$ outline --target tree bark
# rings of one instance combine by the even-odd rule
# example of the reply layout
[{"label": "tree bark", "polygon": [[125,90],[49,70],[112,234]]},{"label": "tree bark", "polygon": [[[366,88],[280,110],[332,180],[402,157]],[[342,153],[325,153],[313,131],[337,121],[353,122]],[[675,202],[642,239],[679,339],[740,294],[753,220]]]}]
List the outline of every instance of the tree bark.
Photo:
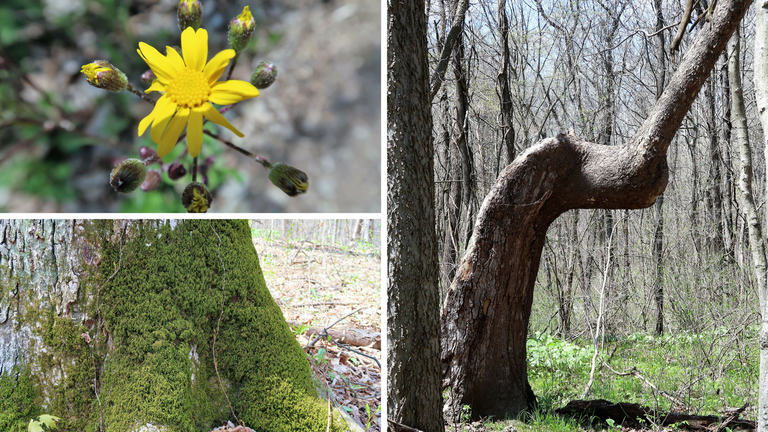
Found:
[{"label": "tree bark", "polygon": [[[23,390],[38,412],[61,417],[57,431],[209,430],[227,420],[240,420],[252,429],[327,431],[327,405],[318,398],[305,355],[267,289],[252,241],[248,222],[223,220],[145,221],[13,220],[0,222],[0,390],[14,384],[21,377],[30,377],[32,386]],[[0,430],[19,430],[30,421],[29,410],[0,411]],[[342,431],[346,425],[336,417],[332,429]],[[25,395],[16,393],[12,400],[23,400]]]},{"label": "tree bark", "polygon": [[[663,258],[664,224],[663,211],[664,197],[662,193],[658,198],[655,204],[655,224],[653,244],[653,253],[655,269],[653,288],[657,313],[656,317],[655,334],[662,335],[664,331],[664,311],[663,272]],[[655,28],[658,40],[657,51],[659,66],[658,72],[656,78],[656,97],[657,101],[661,97],[665,85],[667,64],[666,60],[665,45],[665,38],[662,30],[664,23],[661,6],[661,0],[656,0],[654,5],[656,12],[656,24]]]},{"label": "tree bark", "polygon": [[506,13],[506,0],[498,0],[497,10],[502,64],[497,77],[497,93],[500,104],[500,130],[502,143],[502,147],[506,150],[507,160],[511,162],[515,156],[515,133],[513,125],[513,106],[509,82],[510,55],[509,42],[509,24]]},{"label": "tree bark", "polygon": [[388,80],[387,120],[388,124],[387,161],[388,194],[387,199],[388,240],[387,329],[388,383],[387,402],[388,418],[402,424],[428,432],[443,431],[440,384],[439,294],[437,248],[434,209],[434,181],[431,103],[427,57],[427,22],[424,2],[420,0],[389,1],[388,8]]},{"label": "tree bark", "polygon": [[[762,225],[752,202],[747,208],[748,221],[750,229],[750,240],[760,301],[762,319],[760,337],[760,360],[758,426],[758,432],[768,432],[768,274],[767,255],[763,233],[766,225]],[[754,62],[755,90],[757,106],[763,131],[764,144],[768,143],[768,96],[768,1],[762,0],[757,4]],[[744,195],[751,197],[751,172],[746,172],[742,166],[741,178],[743,182]],[[768,164],[768,148],[765,148],[765,160]],[[766,197],[768,197],[768,182],[766,182]],[[750,161],[746,161],[743,165],[751,165]]]},{"label": "tree bark", "polygon": [[631,140],[623,146],[604,146],[587,142],[572,134],[545,139],[523,153],[503,171],[482,205],[470,244],[448,294],[441,321],[443,385],[452,388],[446,409],[454,419],[460,414],[462,405],[471,405],[473,416],[515,416],[535,403],[535,397],[527,381],[525,346],[534,286],[547,228],[564,211],[576,208],[638,209],[650,206],[665,189],[668,178],[666,153],[672,139],[709,73],[750,4],[750,0],[719,0],[711,27],[704,26],[646,120]]}]

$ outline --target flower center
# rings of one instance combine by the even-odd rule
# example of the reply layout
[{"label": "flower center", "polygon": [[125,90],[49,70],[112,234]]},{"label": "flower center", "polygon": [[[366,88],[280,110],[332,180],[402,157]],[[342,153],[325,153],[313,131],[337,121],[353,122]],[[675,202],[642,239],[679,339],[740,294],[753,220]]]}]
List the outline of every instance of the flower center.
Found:
[{"label": "flower center", "polygon": [[211,93],[211,89],[203,73],[189,68],[184,68],[166,87],[166,94],[173,102],[182,107],[187,108],[191,108],[198,107],[208,100]]}]

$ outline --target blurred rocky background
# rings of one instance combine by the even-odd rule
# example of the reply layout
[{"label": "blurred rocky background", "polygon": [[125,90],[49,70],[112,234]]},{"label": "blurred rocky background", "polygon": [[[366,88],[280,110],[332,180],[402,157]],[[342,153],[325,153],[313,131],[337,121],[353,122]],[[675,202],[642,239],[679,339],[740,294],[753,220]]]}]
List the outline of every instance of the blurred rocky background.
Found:
[{"label": "blurred rocky background", "polygon": [[[249,46],[240,59],[231,79],[248,80],[257,63],[268,58],[278,66],[279,75],[275,84],[229,111],[225,116],[246,135],[242,139],[219,127],[218,133],[240,146],[273,162],[284,162],[308,173],[311,185],[308,193],[292,199],[271,184],[262,166],[206,136],[200,162],[209,158],[208,187],[215,197],[211,212],[379,212],[381,199],[381,3],[377,0],[290,0],[242,1],[204,0],[203,27],[209,31],[209,58],[227,47],[227,23],[248,4],[258,25]],[[0,212],[184,212],[179,195],[192,176],[173,182],[165,174],[158,190],[120,195],[109,186],[109,173],[116,163],[127,157],[137,157],[142,144],[156,149],[148,134],[138,138],[138,123],[153,107],[129,92],[113,93],[90,87],[80,72],[81,66],[96,59],[106,59],[125,72],[133,85],[142,90],[148,87],[139,78],[148,68],[136,52],[140,40],[162,50],[165,45],[179,45],[180,34],[176,20],[176,0],[4,0],[0,6]],[[169,164],[184,151],[180,144],[164,161]],[[190,171],[191,159],[187,155],[180,160]]]}]

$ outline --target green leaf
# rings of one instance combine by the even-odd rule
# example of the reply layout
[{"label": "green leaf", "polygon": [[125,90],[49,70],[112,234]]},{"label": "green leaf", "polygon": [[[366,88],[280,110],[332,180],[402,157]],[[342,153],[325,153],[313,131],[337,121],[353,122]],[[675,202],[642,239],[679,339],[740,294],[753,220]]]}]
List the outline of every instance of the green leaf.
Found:
[{"label": "green leaf", "polygon": [[28,432],[43,432],[42,424],[39,422],[31,419],[28,428]]},{"label": "green leaf", "polygon": [[56,422],[60,420],[60,418],[58,417],[46,414],[44,414],[39,416],[39,418],[40,422],[44,424],[46,426],[51,429],[56,428]]}]

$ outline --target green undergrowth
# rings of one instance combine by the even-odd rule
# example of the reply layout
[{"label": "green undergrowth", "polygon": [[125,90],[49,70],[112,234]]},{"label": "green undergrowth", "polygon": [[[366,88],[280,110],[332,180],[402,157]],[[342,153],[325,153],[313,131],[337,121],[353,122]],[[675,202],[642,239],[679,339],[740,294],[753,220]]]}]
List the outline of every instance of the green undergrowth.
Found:
[{"label": "green undergrowth", "polygon": [[[605,399],[615,403],[622,402],[635,403],[665,412],[683,410],[690,414],[705,415],[718,415],[727,407],[739,407],[748,402],[752,408],[741,417],[754,420],[756,415],[759,363],[756,328],[749,328],[740,334],[733,334],[721,329],[696,334],[686,333],[668,334],[661,337],[637,334],[621,338],[607,338],[599,351],[598,366],[594,382],[585,400]],[[590,419],[562,417],[553,413],[555,409],[563,407],[571,400],[582,399],[582,394],[589,379],[593,350],[592,341],[580,340],[569,342],[547,335],[536,335],[528,339],[529,381],[539,403],[538,411],[516,420],[485,419],[484,423],[488,430],[501,430],[513,423],[517,431],[585,431],[618,430],[603,423],[591,424]],[[620,376],[601,363],[601,359],[617,372],[623,373],[635,370],[660,390],[676,395],[687,406],[681,407],[660,395],[648,384],[634,375]]]}]

